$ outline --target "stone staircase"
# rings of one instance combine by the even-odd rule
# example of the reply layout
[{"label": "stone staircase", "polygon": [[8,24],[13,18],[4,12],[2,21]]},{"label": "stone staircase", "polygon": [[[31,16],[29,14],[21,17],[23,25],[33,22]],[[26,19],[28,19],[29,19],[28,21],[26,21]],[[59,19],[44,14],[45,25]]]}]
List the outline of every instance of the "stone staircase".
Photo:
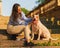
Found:
[{"label": "stone staircase", "polygon": [[[24,45],[24,41],[20,41],[12,40],[8,40],[9,36],[8,38],[9,35],[6,30],[7,29],[0,29],[0,47],[23,47]],[[58,43],[59,42],[60,44],[60,34],[58,33],[54,34],[56,33],[53,34],[52,32],[51,36],[54,38],[59,38],[59,40],[55,41],[57,40],[53,41],[52,39],[51,43]],[[43,43],[46,42],[44,43],[50,42],[48,41],[44,40],[46,41],[40,40],[38,41],[36,40],[31,41],[35,44],[39,43]],[[19,38],[23,38],[25,36],[22,35],[20,36],[17,37]]]},{"label": "stone staircase", "polygon": [[24,42],[23,41],[19,41],[9,40],[0,40],[0,47],[22,47]]}]

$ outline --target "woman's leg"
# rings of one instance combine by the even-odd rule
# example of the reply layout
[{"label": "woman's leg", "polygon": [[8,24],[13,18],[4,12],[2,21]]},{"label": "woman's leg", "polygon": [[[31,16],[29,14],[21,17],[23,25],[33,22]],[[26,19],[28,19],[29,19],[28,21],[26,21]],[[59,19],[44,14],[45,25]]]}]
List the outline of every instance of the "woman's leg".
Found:
[{"label": "woman's leg", "polygon": [[29,43],[31,38],[30,39],[30,34],[31,32],[28,24],[25,28],[25,30],[24,34],[27,42]]},{"label": "woman's leg", "polygon": [[7,28],[7,32],[10,34],[17,34],[21,32],[25,27],[24,25],[19,25],[15,26],[11,25],[8,25]]}]

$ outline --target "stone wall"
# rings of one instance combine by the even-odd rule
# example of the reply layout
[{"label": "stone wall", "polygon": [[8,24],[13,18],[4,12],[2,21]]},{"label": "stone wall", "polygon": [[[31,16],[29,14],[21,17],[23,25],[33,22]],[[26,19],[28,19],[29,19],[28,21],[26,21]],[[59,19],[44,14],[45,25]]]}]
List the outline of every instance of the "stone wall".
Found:
[{"label": "stone wall", "polygon": [[2,2],[0,2],[0,15],[2,15]]}]

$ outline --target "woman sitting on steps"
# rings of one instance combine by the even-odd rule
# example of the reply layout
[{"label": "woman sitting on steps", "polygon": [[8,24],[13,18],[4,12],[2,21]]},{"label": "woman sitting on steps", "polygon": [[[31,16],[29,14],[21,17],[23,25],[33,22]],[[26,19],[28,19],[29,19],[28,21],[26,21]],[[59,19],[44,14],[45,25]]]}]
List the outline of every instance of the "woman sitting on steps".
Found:
[{"label": "woman sitting on steps", "polygon": [[32,18],[27,18],[23,12],[22,11],[20,5],[16,3],[15,5],[14,3],[12,10],[12,15],[11,13],[10,19],[7,26],[7,32],[12,35],[17,34],[17,35],[21,33],[23,31],[24,31],[24,35],[26,39],[26,40],[29,44],[30,40],[30,29],[28,25],[28,23],[32,22]]}]

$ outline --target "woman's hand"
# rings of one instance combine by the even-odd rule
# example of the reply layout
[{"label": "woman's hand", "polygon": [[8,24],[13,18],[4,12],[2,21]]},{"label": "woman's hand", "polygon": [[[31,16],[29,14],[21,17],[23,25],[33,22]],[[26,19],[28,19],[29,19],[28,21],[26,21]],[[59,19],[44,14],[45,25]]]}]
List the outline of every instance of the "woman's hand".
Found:
[{"label": "woman's hand", "polygon": [[37,20],[33,19],[32,22],[33,24],[37,24]]},{"label": "woman's hand", "polygon": [[33,21],[34,24],[37,24],[37,21]]}]

